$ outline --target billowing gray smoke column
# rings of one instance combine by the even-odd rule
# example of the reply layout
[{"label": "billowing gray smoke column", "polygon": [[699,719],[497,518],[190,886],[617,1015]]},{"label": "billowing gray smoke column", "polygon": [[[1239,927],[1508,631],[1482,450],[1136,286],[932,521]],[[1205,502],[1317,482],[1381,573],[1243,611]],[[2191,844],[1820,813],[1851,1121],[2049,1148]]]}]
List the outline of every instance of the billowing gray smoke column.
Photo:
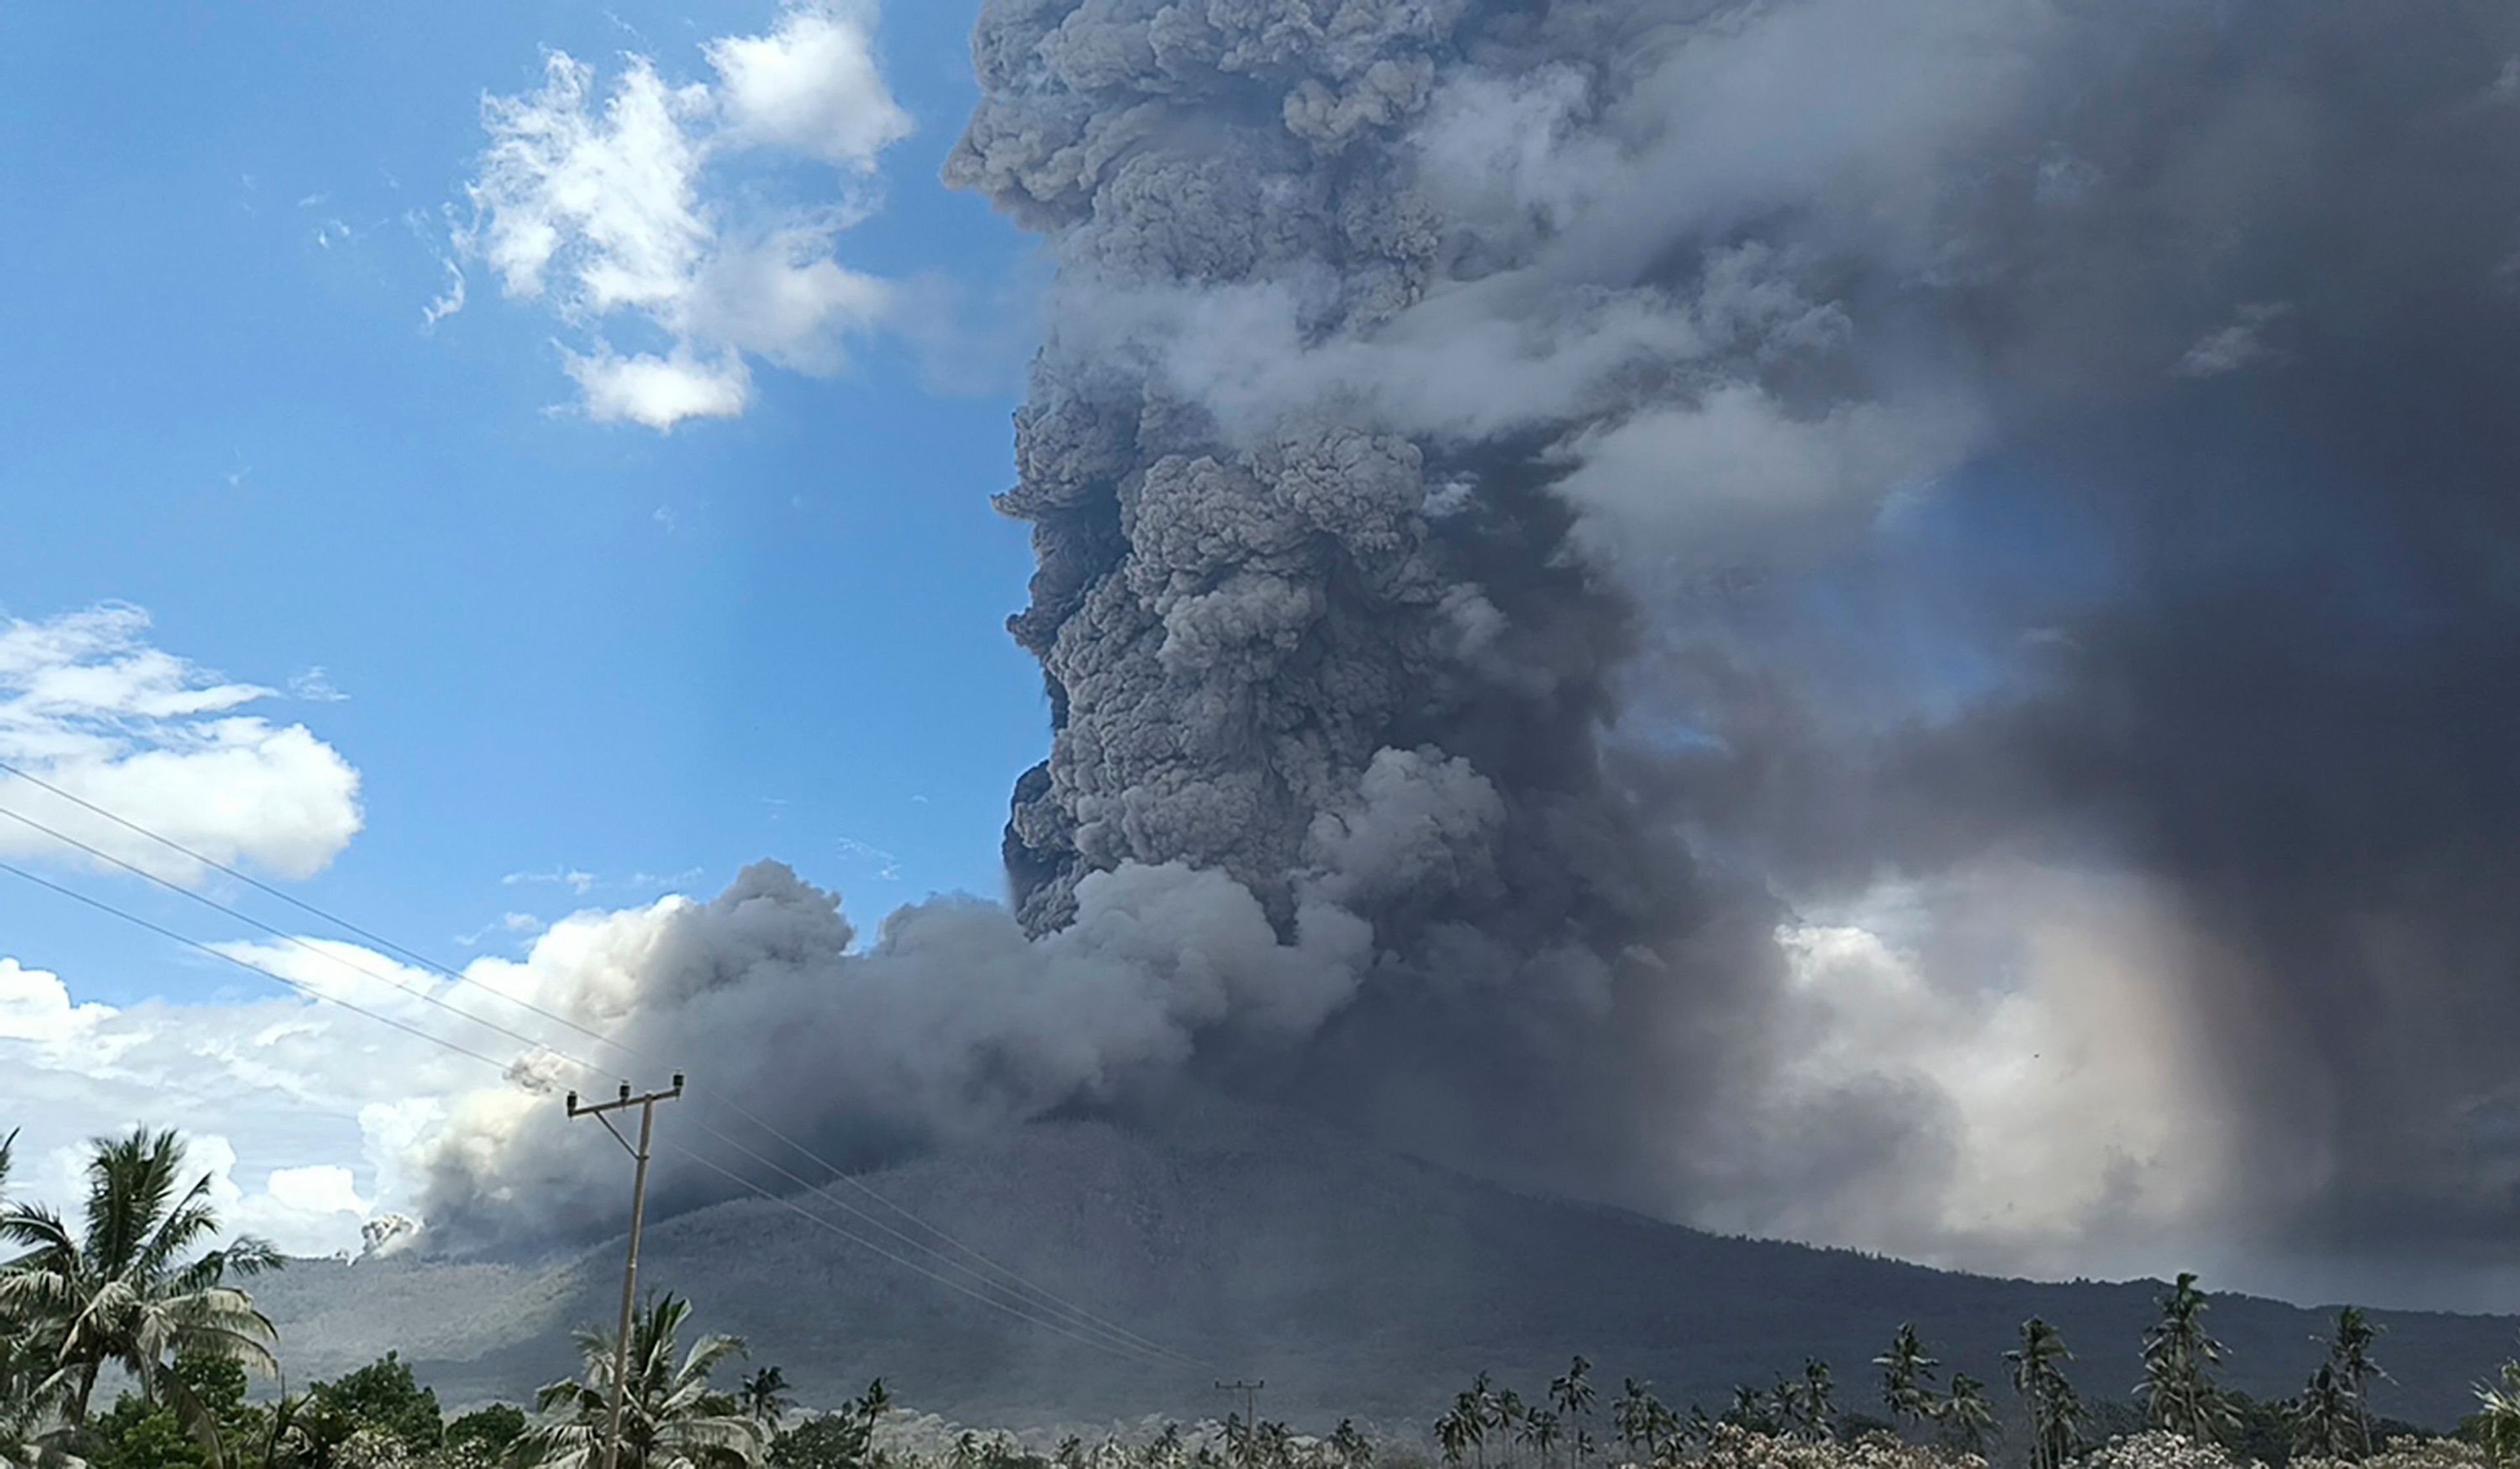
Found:
[{"label": "billowing gray smoke column", "polygon": [[[999,504],[1033,525],[1041,568],[1012,634],[1043,661],[1056,732],[1051,758],[1019,785],[1006,844],[1020,918],[1036,934],[1069,922],[1079,877],[1128,863],[1181,862],[1233,874],[1281,920],[1316,899],[1372,920],[1378,957],[1360,1002],[1294,1070],[1303,1094],[1439,1153],[1633,1197],[1670,1169],[1624,1135],[1634,1121],[1682,1132],[1722,1055],[1670,1035],[1655,1013],[1678,1002],[1743,1021],[1771,968],[1764,912],[1680,973],[1672,954],[1714,915],[1675,831],[1655,827],[1600,759],[1615,669],[1634,645],[1635,609],[1575,553],[1573,509],[1547,489],[1567,426],[1688,377],[1750,384],[1756,355],[1830,338],[1834,324],[1758,258],[1708,263],[1670,284],[1512,281],[1536,243],[1482,231],[1430,187],[1418,133],[1465,86],[1553,87],[1565,104],[1594,83],[1552,71],[1490,83],[1462,65],[1494,22],[1460,2],[1340,5],[990,5],[974,43],[986,98],[947,171],[1051,236],[1061,267],[1053,333],[1016,429],[1020,481]],[[1445,318],[1429,304],[1439,287],[1485,274],[1499,289]],[[1454,383],[1427,382],[1456,333],[1480,334]],[[1480,380],[1482,355],[1521,361],[1528,383]],[[1478,117],[1487,146],[1518,147],[1508,119]],[[1580,1115],[1586,1136],[1570,1150],[1559,1127]]]},{"label": "billowing gray smoke column", "polygon": [[1753,1144],[1692,1107],[1772,1059],[1772,895],[1815,904],[2011,855],[2135,870],[2212,953],[2177,979],[2233,1146],[2232,1207],[2256,1236],[2308,1257],[2368,1254],[2377,1228],[2442,1245],[2507,1234],[2513,1096],[2498,1076],[2520,1028],[2511,878],[2520,877],[2514,382],[2520,382],[2520,18],[2503,7],[1829,0],[991,0],[974,40],[984,98],[947,172],[1047,237],[1061,278],[1003,509],[1032,523],[1041,567],[1014,635],[1043,661],[1057,739],[1016,791],[1006,850],[1026,927],[1058,929],[1081,875],[1136,860],[1223,868],[1283,916],[1308,892],[1371,916],[1382,967],[1316,1049],[1307,1085],[1441,1151],[1667,1208],[1723,1187],[1837,1190],[1859,1176],[1933,1169],[1940,1119],[1912,1097],[1849,1097]]},{"label": "billowing gray smoke column", "polygon": [[[2270,1283],[2454,1295],[2398,1265],[2481,1261],[2520,1225],[2520,1095],[2506,1079],[2520,1028],[2520,11],[2488,3],[2205,0],[989,0],[973,40],[983,97],[947,172],[1041,235],[1058,272],[1004,509],[1032,526],[1039,570],[1012,632],[1044,666],[1051,756],[1016,787],[1006,846],[1014,915],[965,903],[906,911],[861,955],[824,896],[763,868],[716,903],[655,915],[690,962],[624,961],[633,1034],[699,1036],[721,1055],[827,1053],[847,1064],[764,1069],[757,1104],[859,1159],[1183,1074],[1313,1106],[1445,1160],[1679,1217],[2026,1269],[2174,1269],[2160,1250],[2214,1238]],[[435,1156],[432,1224],[483,1230],[558,1162],[488,1125],[457,1129]],[[756,954],[736,933],[758,921],[800,938]]]}]

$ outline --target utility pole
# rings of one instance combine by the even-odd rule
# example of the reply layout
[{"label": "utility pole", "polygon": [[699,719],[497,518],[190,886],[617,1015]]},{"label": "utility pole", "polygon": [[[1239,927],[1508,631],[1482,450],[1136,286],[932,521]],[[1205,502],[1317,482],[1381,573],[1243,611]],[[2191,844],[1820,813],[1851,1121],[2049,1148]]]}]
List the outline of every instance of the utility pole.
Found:
[{"label": "utility pole", "polygon": [[1243,1395],[1245,1410],[1242,1416],[1242,1441],[1241,1469],[1251,1469],[1254,1463],[1252,1444],[1256,1423],[1256,1394],[1265,1387],[1265,1380],[1239,1380],[1230,1383],[1220,1380],[1215,1383],[1216,1390],[1223,1392],[1238,1392]]},{"label": "utility pole", "polygon": [[[617,1469],[636,1292],[639,1253],[644,1218],[644,1202],[651,1152],[654,1103],[682,1096],[686,1078],[679,1071],[673,1075],[671,1090],[633,1096],[630,1085],[623,1081],[615,1100],[583,1107],[575,1091],[567,1093],[566,1106],[569,1118],[593,1116],[635,1159],[634,1189],[614,1368],[603,1463],[605,1469]],[[604,1114],[639,1107],[641,1120],[638,1142],[634,1148]]]}]

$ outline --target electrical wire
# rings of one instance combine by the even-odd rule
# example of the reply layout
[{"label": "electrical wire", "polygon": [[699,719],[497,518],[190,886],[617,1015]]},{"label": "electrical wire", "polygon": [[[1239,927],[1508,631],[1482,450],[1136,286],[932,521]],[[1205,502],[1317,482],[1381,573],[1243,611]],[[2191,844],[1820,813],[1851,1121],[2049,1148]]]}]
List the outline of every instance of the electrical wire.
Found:
[{"label": "electrical wire", "polygon": [[[737,1115],[982,1268],[957,1261],[937,1246],[912,1237],[698,1120],[701,1130],[800,1188],[806,1188],[912,1249],[919,1250],[1047,1315],[1072,1317],[1075,1324],[1110,1337],[1138,1352],[1208,1370],[1212,1364],[1128,1330],[1038,1285],[902,1207],[718,1090],[695,1087]],[[213,870],[217,870],[453,982],[474,988],[638,1060],[650,1058],[613,1038],[444,965],[1,760],[0,773],[18,778]],[[600,1068],[542,1040],[447,1002],[443,997],[406,986],[390,974],[371,968],[2,805],[0,816],[316,956],[401,991],[457,1017],[598,1075]],[[308,994],[507,1070],[503,1063],[309,987],[17,868],[0,865],[6,871]]]},{"label": "electrical wire", "polygon": [[[507,1074],[510,1063],[311,986],[1,860],[0,871],[286,987],[318,1003],[332,1004]],[[1174,1365],[1160,1357],[1089,1336],[1053,1317],[1044,1316],[990,1296],[895,1254],[808,1210],[689,1147],[669,1142],[668,1146],[766,1201],[799,1214],[819,1226],[884,1259],[1025,1322],[1142,1365],[1159,1369]],[[583,1067],[583,1060],[553,1052]]]},{"label": "electrical wire", "polygon": [[[745,1187],[763,1199],[789,1210],[817,1225],[850,1239],[881,1257],[997,1310],[1021,1314],[998,1299],[990,1297],[866,1241],[788,1198],[775,1195],[714,1160],[681,1144],[668,1142],[667,1147]],[[1162,1368],[1172,1363],[1064,1327],[1052,1320],[1023,1316],[1026,1320],[1080,1343],[1143,1366]]]},{"label": "electrical wire", "polygon": [[317,1002],[331,1003],[422,1040],[435,1044],[506,1073],[509,1064],[475,1049],[443,1039],[411,1025],[261,967],[219,949],[4,862],[0,862],[0,871],[134,924],[153,933],[286,986]]}]

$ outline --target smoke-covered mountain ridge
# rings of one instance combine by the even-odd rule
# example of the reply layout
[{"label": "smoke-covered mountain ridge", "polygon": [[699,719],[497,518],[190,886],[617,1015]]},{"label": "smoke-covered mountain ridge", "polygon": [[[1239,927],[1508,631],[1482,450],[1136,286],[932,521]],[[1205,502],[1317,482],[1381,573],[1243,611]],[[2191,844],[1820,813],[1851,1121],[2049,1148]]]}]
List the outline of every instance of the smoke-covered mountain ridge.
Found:
[{"label": "smoke-covered mountain ridge", "polygon": [[[2158,1286],[1996,1281],[1835,1251],[1709,1235],[1608,1208],[1518,1193],[1378,1150],[1297,1117],[1216,1107],[1189,1097],[1159,1123],[1058,1122],[868,1176],[878,1191],[1048,1290],[1229,1374],[1267,1378],[1269,1412],[1319,1429],[1349,1413],[1397,1425],[1426,1420],[1478,1369],[1534,1384],[1580,1351],[1612,1374],[1649,1379],[1668,1400],[1719,1403],[1734,1383],[1799,1370],[1807,1354],[1835,1362],[1848,1407],[1862,1408],[1868,1363],[1900,1321],[1914,1319],[1944,1359],[1992,1381],[2020,1319],[2038,1313],[2062,1326],[2094,1397],[2114,1396],[2132,1366]],[[695,1299],[702,1327],[746,1335],[757,1363],[779,1363],[808,1402],[835,1402],[878,1374],[912,1404],[972,1422],[1021,1424],[1212,1415],[1218,1406],[1200,1368],[1125,1360],[1016,1321],[844,1241],[775,1202],[747,1199],[651,1224],[642,1278]],[[452,1402],[517,1397],[571,1368],[568,1328],[608,1317],[618,1289],[619,1240],[531,1265],[466,1264],[405,1255],[357,1263],[300,1262],[256,1286],[300,1371],[328,1375],[397,1349]],[[2384,1411],[2444,1425],[2466,1411],[2467,1386],[2510,1352],[2513,1318],[2386,1313]],[[2289,1394],[2317,1363],[2319,1313],[2259,1299],[2216,1297],[2212,1325],[2233,1349],[2233,1381],[2257,1394]],[[808,1194],[794,1201],[864,1234],[868,1227]]]}]

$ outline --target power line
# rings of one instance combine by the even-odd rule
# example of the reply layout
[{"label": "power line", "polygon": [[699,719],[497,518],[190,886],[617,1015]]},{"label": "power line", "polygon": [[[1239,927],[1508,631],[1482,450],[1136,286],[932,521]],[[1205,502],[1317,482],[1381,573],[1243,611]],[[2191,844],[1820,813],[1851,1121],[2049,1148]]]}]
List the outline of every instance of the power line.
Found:
[{"label": "power line", "polygon": [[[913,1249],[922,1251],[1039,1311],[1065,1316],[1143,1351],[1206,1369],[1214,1365],[1126,1329],[1036,1284],[901,1206],[720,1091],[694,1087],[831,1175],[979,1265],[980,1269],[954,1260],[944,1249],[910,1236],[701,1122],[702,1130],[796,1185],[808,1189]],[[0,773],[14,776],[203,866],[234,878],[460,985],[468,985],[636,1059],[649,1059],[633,1047],[519,997],[512,996],[292,895],[1,760]],[[368,967],[2,805],[0,816],[328,960],[387,985],[521,1045],[550,1053],[594,1075],[601,1069],[535,1037],[450,1004],[441,997],[404,985],[391,975]],[[219,951],[134,918],[148,927],[308,993],[314,992]],[[22,872],[34,881],[95,907],[105,906]]]},{"label": "power line", "polygon": [[[646,1059],[610,1038],[568,1017],[505,993],[292,896],[254,877],[0,760],[0,775],[12,776],[54,794],[208,868],[216,870],[457,984],[468,984],[503,1001],[638,1059]],[[9,808],[0,807],[0,815],[127,872],[250,925],[263,932],[345,964],[346,960],[260,919]],[[394,984],[390,977],[350,964],[371,977]],[[508,1032],[511,1037],[541,1047],[546,1043]],[[467,1012],[454,1011],[486,1025]]]},{"label": "power line", "polygon": [[1056,1321],[1025,1316],[1007,1304],[872,1244],[790,1200],[771,1193],[713,1160],[679,1144],[670,1144],[681,1154],[747,1188],[760,1197],[799,1215],[819,1226],[848,1237],[882,1257],[992,1308],[1009,1313],[1080,1343],[1145,1366],[1163,1368],[1171,1363],[1066,1328]]},{"label": "power line", "polygon": [[432,1035],[407,1023],[323,992],[98,900],[39,876],[8,863],[0,862],[0,870],[214,957],[282,984],[317,1002],[333,1003],[350,1011],[484,1063],[506,1074],[510,1064],[484,1053]]},{"label": "power line", "polygon": [[[235,867],[221,862],[60,786],[7,761],[0,761],[0,774],[13,777],[178,854],[195,863],[228,876],[255,890],[429,969],[442,968],[427,958],[262,880]],[[544,1016],[569,1024],[596,1039],[605,1039],[547,1011]]]},{"label": "power line", "polygon": [[[939,1251],[906,1235],[830,1192],[827,1186],[816,1184],[802,1178],[699,1119],[694,1119],[694,1125],[713,1138],[790,1182],[816,1194],[913,1249],[922,1250],[991,1288],[1005,1291],[1006,1287],[967,1266],[961,1266]],[[1131,1347],[1140,1356],[1151,1355],[1203,1370],[1213,1370],[1213,1364],[1120,1328],[1103,1324],[1100,1318],[1081,1312],[1077,1313],[1102,1333]],[[1028,1289],[1047,1295],[1040,1287],[1027,1285]],[[1020,1302],[1025,1298],[1012,1291],[1007,1291]],[[756,1190],[768,1196],[767,1190]],[[945,1279],[931,1274],[931,1278]]]},{"label": "power line", "polygon": [[[783,1168],[778,1171],[791,1181],[814,1191],[902,1242],[981,1279],[992,1271],[1006,1281],[993,1287],[1035,1297],[1034,1308],[1065,1315],[1147,1350],[1209,1370],[1214,1366],[1128,1330],[1033,1282],[907,1210],[723,1091],[696,1086],[693,1091],[719,1103],[834,1178],[940,1240],[946,1249],[907,1236]],[[294,896],[2,760],[0,770],[207,868],[220,872],[460,985],[468,985],[639,1061],[654,1061],[640,1050],[565,1016],[500,990]],[[594,1074],[600,1069],[546,1043],[462,1009],[332,952],[4,806],[1,815],[109,864],[314,954],[396,988],[525,1046],[546,1050]],[[977,1263],[978,1269],[950,1260],[948,1249]],[[754,1160],[777,1170],[778,1166],[751,1153]],[[708,1128],[722,1141],[734,1141]]]},{"label": "power line", "polygon": [[[602,1072],[593,1062],[553,1046],[543,1040],[449,1003],[444,998],[406,985],[392,975],[352,961],[342,955],[322,948],[210,897],[185,887],[8,808],[0,806],[0,817],[8,818],[102,861],[221,913],[248,924],[322,958],[389,986],[458,1017],[480,1026],[511,1041],[550,1054],[593,1076]],[[806,1188],[911,1248],[935,1256],[950,1268],[960,1269],[993,1289],[1003,1290],[1022,1301],[1023,1295],[946,1256],[942,1251],[912,1237],[830,1192],[826,1185],[817,1184],[786,1168],[702,1120],[695,1118],[695,1125],[711,1136],[799,1187]],[[1065,1307],[1067,1311],[1102,1332],[1155,1354],[1175,1358],[1189,1365],[1205,1368],[1212,1365],[1191,1358],[1097,1318],[1077,1308]],[[439,969],[457,984],[472,984],[498,998],[521,1003],[456,971]],[[638,1052],[556,1015],[550,1017],[636,1056]],[[999,1269],[1025,1289],[1048,1298],[1051,1294],[999,1266]],[[703,1091],[743,1116],[752,1116],[723,1093]],[[893,1204],[894,1209],[950,1241],[950,1237]],[[777,1131],[755,1117],[751,1120],[778,1137]],[[812,1154],[800,1144],[790,1141],[790,1145]],[[882,1195],[864,1189],[878,1200]]]},{"label": "power line", "polygon": [[[0,860],[0,871],[286,987],[318,1003],[333,1004],[507,1074],[510,1063],[303,983],[100,900]],[[1161,1359],[1077,1332],[1056,1318],[1042,1316],[980,1292],[899,1256],[787,1199],[694,1150],[676,1144],[675,1150],[758,1197],[794,1212],[832,1233],[1013,1317],[1145,1366],[1166,1367]],[[562,1059],[592,1071],[591,1064],[555,1050]]]},{"label": "power line", "polygon": [[[556,1049],[546,1042],[449,1003],[442,998],[403,984],[392,975],[362,965],[202,893],[192,890],[1,805],[0,815],[112,866],[322,958],[387,985],[521,1045],[548,1051],[593,1072],[593,1064]],[[497,998],[508,999],[495,990],[475,985]]]}]

